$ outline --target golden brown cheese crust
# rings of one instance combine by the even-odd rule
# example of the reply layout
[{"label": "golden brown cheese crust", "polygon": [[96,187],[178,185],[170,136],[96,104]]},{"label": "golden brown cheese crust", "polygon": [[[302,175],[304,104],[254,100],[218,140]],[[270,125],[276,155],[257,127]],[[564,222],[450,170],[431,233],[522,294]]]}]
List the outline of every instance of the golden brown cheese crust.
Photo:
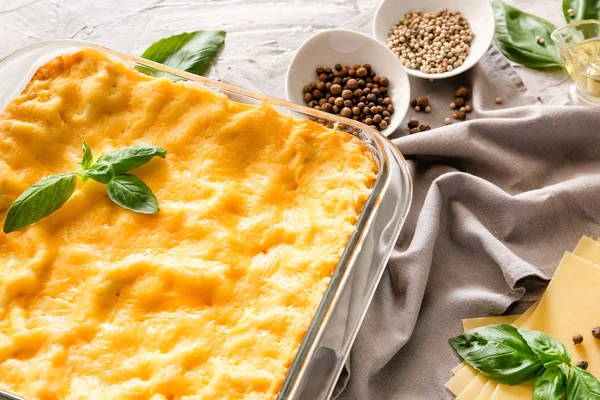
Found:
[{"label": "golden brown cheese crust", "polygon": [[309,122],[282,116],[267,104],[257,107],[239,104],[203,88],[145,76],[93,49],[59,57],[40,68],[21,95],[9,104],[0,117],[0,223],[4,222],[8,206],[28,187],[46,176],[79,169],[82,141],[87,140],[96,157],[109,150],[144,143],[165,147],[169,153],[166,160],[156,159],[134,171],[156,194],[162,211],[150,216],[123,210],[108,200],[104,186],[92,181],[79,185],[73,197],[56,213],[25,230],[9,234],[0,233],[0,387],[31,399],[77,399],[100,398],[139,399],[271,399],[275,398],[372,187],[377,170],[370,151],[355,137]]}]

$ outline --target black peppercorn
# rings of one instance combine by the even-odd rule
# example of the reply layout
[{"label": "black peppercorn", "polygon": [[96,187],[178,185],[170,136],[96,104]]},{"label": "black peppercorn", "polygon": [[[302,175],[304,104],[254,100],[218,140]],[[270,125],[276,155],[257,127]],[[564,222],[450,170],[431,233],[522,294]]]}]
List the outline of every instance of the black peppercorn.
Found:
[{"label": "black peppercorn", "polygon": [[341,110],[340,114],[343,118],[344,117],[348,118],[352,116],[352,111],[349,107],[345,107]]},{"label": "black peppercorn", "polygon": [[328,103],[324,103],[321,107],[322,111],[329,112],[331,112],[333,108],[333,107],[330,103],[326,102]]},{"label": "black peppercorn", "polygon": [[386,77],[381,77],[379,81],[379,84],[384,87],[390,86],[389,85],[389,79]]},{"label": "black peppercorn", "polygon": [[576,363],[576,366],[582,369],[587,370],[588,366],[589,365],[587,361],[583,360],[581,360]]},{"label": "black peppercorn", "polygon": [[422,109],[429,105],[429,101],[427,97],[423,96],[417,99],[417,105]]},{"label": "black peppercorn", "polygon": [[337,84],[333,84],[330,89],[330,93],[333,95],[338,96],[341,94],[342,90],[342,89],[341,85]]},{"label": "black peppercorn", "polygon": [[583,336],[580,334],[579,333],[575,333],[572,338],[573,341],[575,345],[579,344],[583,342]]},{"label": "black peppercorn", "polygon": [[307,104],[308,103],[312,100],[312,94],[310,93],[304,93],[304,100]]},{"label": "black peppercorn", "polygon": [[342,91],[342,97],[344,100],[351,99],[353,94],[351,90],[350,90],[347,89]]},{"label": "black peppercorn", "polygon": [[431,130],[431,126],[427,123],[422,123],[419,127],[420,130],[422,131],[426,131]]},{"label": "black peppercorn", "polygon": [[365,124],[369,125],[373,125],[373,119],[369,117],[365,119],[364,122]]},{"label": "black peppercorn", "polygon": [[466,98],[468,95],[468,90],[467,88],[463,86],[458,88],[455,93],[455,97],[459,97]]},{"label": "black peppercorn", "polygon": [[599,326],[592,328],[592,336],[596,339],[600,339],[600,326]]},{"label": "black peppercorn", "polygon": [[361,78],[367,77],[368,73],[367,69],[363,67],[359,67],[356,71],[356,75]]},{"label": "black peppercorn", "polygon": [[408,123],[408,128],[415,128],[419,126],[419,122],[418,120],[413,118],[414,119],[410,119]]},{"label": "black peppercorn", "polygon": [[388,122],[384,120],[379,123],[379,128],[382,130],[386,129],[388,126]]},{"label": "black peppercorn", "polygon": [[346,100],[344,100],[344,104],[342,104],[346,107],[351,107],[353,105],[352,100],[348,99]]}]

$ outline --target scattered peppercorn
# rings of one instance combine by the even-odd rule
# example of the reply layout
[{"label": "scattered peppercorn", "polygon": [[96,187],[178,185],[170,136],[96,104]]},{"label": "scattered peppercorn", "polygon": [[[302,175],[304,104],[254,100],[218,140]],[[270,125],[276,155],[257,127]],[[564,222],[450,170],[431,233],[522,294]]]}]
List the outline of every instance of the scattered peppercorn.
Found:
[{"label": "scattered peppercorn", "polygon": [[462,112],[466,112],[466,107],[460,107],[459,111]]},{"label": "scattered peppercorn", "polygon": [[408,121],[408,128],[415,128],[419,126],[419,121],[416,119],[413,118]]},{"label": "scattered peppercorn", "polygon": [[466,98],[468,95],[468,90],[466,87],[462,86],[458,88],[455,93],[455,97],[459,97]]},{"label": "scattered peppercorn", "polygon": [[496,97],[495,101],[497,104],[501,104],[503,100],[501,97]]},{"label": "scattered peppercorn", "polygon": [[418,106],[414,107],[414,110],[418,112],[421,110],[421,107],[417,105]]},{"label": "scattered peppercorn", "polygon": [[415,107],[417,106],[417,100],[416,98],[412,98],[410,101],[410,106],[414,108]]},{"label": "scattered peppercorn", "polygon": [[427,123],[422,123],[419,127],[420,130],[422,131],[426,131],[431,130],[431,126]]},{"label": "scattered peppercorn", "polygon": [[452,116],[454,119],[458,119],[458,112],[457,114],[456,112],[452,114]]},{"label": "scattered peppercorn", "polygon": [[587,370],[588,366],[589,365],[587,361],[583,360],[581,360],[576,363],[576,366],[582,369]]},{"label": "scattered peppercorn", "polygon": [[425,108],[427,105],[428,107],[429,102],[428,98],[424,96],[417,98],[417,105],[422,108]]},{"label": "scattered peppercorn", "polygon": [[456,108],[456,104],[453,102],[449,104],[450,109],[454,109]]},{"label": "scattered peppercorn", "polygon": [[447,118],[444,119],[444,123],[447,125],[451,123],[451,119],[447,117]]},{"label": "scattered peppercorn", "polygon": [[466,113],[462,111],[461,110],[458,114],[458,119],[462,121],[466,120]]},{"label": "scattered peppercorn", "polygon": [[572,339],[575,345],[579,344],[583,342],[583,336],[581,334],[577,333],[573,335]]},{"label": "scattered peppercorn", "polygon": [[433,13],[424,13],[420,10],[406,13],[402,19],[388,31],[388,46],[407,68],[418,69],[426,74],[447,72],[461,66],[469,53],[471,43],[475,35],[471,30],[468,22],[459,11],[450,11],[445,8]]},{"label": "scattered peppercorn", "polygon": [[542,99],[541,95],[538,95],[536,96],[537,100],[541,102],[542,100]]},{"label": "scattered peppercorn", "polygon": [[427,114],[428,113],[431,111],[431,107],[430,106],[426,106],[424,110]]},{"label": "scattered peppercorn", "polygon": [[459,108],[464,106],[466,102],[464,98],[460,97],[457,97],[454,102],[455,106]]},{"label": "scattered peppercorn", "polygon": [[592,328],[592,336],[596,339],[600,339],[600,326],[599,326]]},{"label": "scattered peppercorn", "polygon": [[466,105],[466,107],[465,108],[467,113],[471,112],[473,109],[471,105]]},{"label": "scattered peppercorn", "polygon": [[[381,130],[386,129],[389,125],[394,110],[393,103],[389,89],[390,82],[388,78],[378,76],[369,64],[348,66],[348,65],[336,64],[333,69],[328,67],[320,67],[315,70],[318,80],[303,87],[303,99],[308,107],[354,119]],[[415,98],[415,107],[418,102]]]},{"label": "scattered peppercorn", "polygon": [[410,132],[408,133],[412,134],[421,132],[421,130],[417,127],[410,129]]}]

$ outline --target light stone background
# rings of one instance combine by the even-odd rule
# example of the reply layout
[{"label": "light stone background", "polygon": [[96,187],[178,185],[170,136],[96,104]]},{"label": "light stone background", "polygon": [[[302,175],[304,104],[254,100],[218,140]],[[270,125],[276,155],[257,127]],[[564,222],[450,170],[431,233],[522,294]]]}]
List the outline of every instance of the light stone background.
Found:
[{"label": "light stone background", "polygon": [[[378,0],[152,0],[0,0],[0,58],[27,45],[51,39],[77,39],[90,41],[130,54],[139,55],[154,41],[173,34],[201,29],[222,29],[227,31],[226,45],[208,76],[214,78],[222,77],[231,69],[241,70],[255,75],[258,81],[272,65],[278,65],[277,61],[288,58],[305,40],[318,31],[337,27],[356,16],[377,6]],[[564,104],[567,100],[568,77],[562,72],[536,71],[518,67],[518,71],[531,93],[542,96],[544,104]],[[558,26],[564,24],[561,8],[561,0],[507,0],[510,4],[550,20]],[[267,93],[284,99],[284,82],[281,78],[279,93]]]}]

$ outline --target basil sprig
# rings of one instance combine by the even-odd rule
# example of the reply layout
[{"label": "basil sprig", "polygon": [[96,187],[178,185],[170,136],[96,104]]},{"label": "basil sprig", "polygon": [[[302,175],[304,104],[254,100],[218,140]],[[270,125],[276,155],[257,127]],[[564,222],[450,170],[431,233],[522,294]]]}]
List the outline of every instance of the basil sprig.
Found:
[{"label": "basil sprig", "polygon": [[[142,55],[143,58],[199,75],[205,74],[208,70],[212,61],[225,41],[226,32],[221,30],[215,31],[208,31],[200,30],[193,32],[187,32],[159,40],[146,49]],[[153,74],[153,70],[144,66],[137,66],[139,71],[149,74]]]},{"label": "basil sprig", "polygon": [[[544,19],[522,11],[499,0],[492,1],[495,19],[495,41],[498,47],[505,56],[512,61],[531,68],[563,67],[562,61],[559,55],[554,42],[551,37],[551,33],[556,29],[555,25]],[[544,40],[543,44],[538,43],[537,39],[538,35]]]},{"label": "basil sprig", "polygon": [[[565,18],[567,22],[577,21],[582,20],[587,20],[600,19],[600,1],[596,0],[563,0],[562,7]],[[574,17],[569,16],[569,10],[573,10]]]},{"label": "basil sprig", "polygon": [[8,210],[3,229],[6,234],[25,228],[46,217],[64,205],[74,192],[78,177],[82,177],[84,183],[88,178],[107,185],[107,193],[110,199],[121,207],[140,213],[151,214],[159,212],[158,201],[150,189],[142,180],[128,172],[148,162],[154,157],[166,158],[167,151],[163,148],[149,145],[136,145],[107,153],[100,157],[96,163],[93,162],[93,153],[88,145],[84,140],[83,145],[83,154],[80,171],[67,173],[49,177],[43,179],[26,190],[18,197]]},{"label": "basil sprig", "polygon": [[538,358],[514,326],[507,324],[501,325],[491,325],[484,328],[475,329],[464,333],[448,341],[465,361],[481,372],[489,379],[505,384],[514,385],[533,380],[543,368],[543,363]]},{"label": "basil sprig", "polygon": [[600,382],[588,372],[576,366],[571,366],[571,356],[563,343],[542,332],[530,330],[519,329],[509,324],[499,324],[486,326],[468,331],[449,340],[450,344],[464,360],[488,378],[497,382],[512,385],[533,381],[533,400],[561,400],[566,393],[566,400],[600,400]]}]

